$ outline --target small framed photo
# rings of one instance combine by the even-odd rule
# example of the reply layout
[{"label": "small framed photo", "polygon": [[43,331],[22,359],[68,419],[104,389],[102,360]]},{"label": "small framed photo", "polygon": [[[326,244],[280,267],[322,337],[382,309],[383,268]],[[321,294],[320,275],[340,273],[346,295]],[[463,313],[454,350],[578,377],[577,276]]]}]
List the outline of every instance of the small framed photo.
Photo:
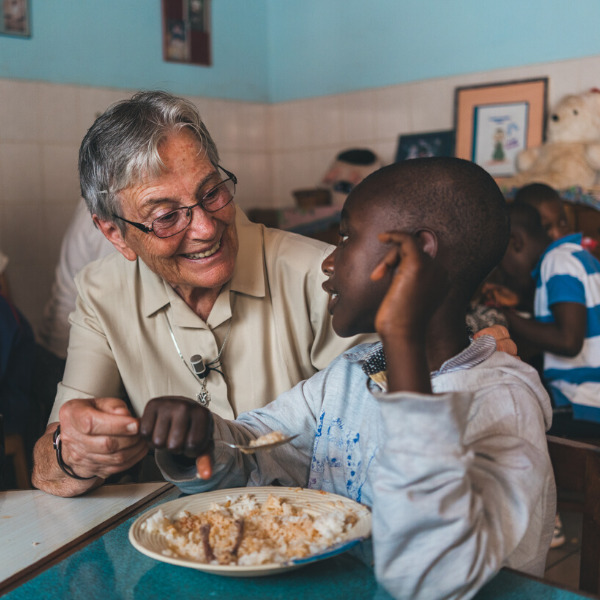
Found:
[{"label": "small framed photo", "polygon": [[31,37],[30,18],[30,0],[0,0],[2,8],[2,13],[0,21],[0,34],[13,35],[27,37]]},{"label": "small framed photo", "polygon": [[452,156],[454,151],[454,131],[450,130],[448,131],[442,131],[421,133],[404,135],[399,136],[395,162],[421,157]]},{"label": "small framed photo", "polygon": [[165,61],[209,66],[211,63],[210,6],[211,0],[162,0],[163,36],[163,55]]},{"label": "small framed photo", "polygon": [[506,177],[516,174],[516,156],[524,149],[542,144],[544,139],[547,99],[548,78],[533,79],[457,88],[455,94],[455,131],[456,135],[455,156],[473,161],[483,167],[494,177]]}]

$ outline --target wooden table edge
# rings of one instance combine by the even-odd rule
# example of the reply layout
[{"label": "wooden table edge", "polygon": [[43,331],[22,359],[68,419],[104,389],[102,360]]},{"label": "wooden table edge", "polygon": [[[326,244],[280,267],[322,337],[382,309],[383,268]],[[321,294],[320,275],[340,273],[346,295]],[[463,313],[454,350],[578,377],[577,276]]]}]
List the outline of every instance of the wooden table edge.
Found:
[{"label": "wooden table edge", "polygon": [[52,552],[25,568],[10,576],[0,583],[0,596],[18,587],[64,559],[124,522],[129,518],[152,504],[171,491],[175,487],[170,482],[165,484],[119,512],[77,537],[70,541],[60,548]]}]

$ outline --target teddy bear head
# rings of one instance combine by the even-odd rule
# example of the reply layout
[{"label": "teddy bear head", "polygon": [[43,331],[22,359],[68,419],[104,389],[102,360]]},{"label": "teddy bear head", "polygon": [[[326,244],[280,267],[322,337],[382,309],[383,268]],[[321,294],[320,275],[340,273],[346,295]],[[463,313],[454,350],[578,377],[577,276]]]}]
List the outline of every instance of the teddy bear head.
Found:
[{"label": "teddy bear head", "polygon": [[565,97],[558,103],[549,116],[547,126],[547,142],[596,142],[600,140],[600,91],[592,90],[592,91],[577,95],[569,95]]}]

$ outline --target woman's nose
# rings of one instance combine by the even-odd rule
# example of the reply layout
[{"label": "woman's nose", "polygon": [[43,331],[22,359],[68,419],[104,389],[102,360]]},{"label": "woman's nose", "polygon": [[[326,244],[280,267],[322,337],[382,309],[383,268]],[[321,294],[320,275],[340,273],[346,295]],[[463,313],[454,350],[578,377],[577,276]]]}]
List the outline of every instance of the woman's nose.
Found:
[{"label": "woman's nose", "polygon": [[194,237],[198,237],[201,239],[210,239],[216,229],[216,221],[213,214],[204,210],[201,204],[197,204],[190,208],[191,214],[191,218],[188,230]]}]

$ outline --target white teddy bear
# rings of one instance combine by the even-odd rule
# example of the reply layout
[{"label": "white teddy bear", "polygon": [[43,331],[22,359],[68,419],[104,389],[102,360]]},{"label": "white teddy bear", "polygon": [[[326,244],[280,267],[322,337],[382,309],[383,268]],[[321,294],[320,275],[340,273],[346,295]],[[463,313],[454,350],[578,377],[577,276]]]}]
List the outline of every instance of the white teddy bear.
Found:
[{"label": "white teddy bear", "polygon": [[517,157],[517,168],[519,172],[515,176],[499,180],[504,187],[518,187],[535,182],[544,183],[556,189],[563,189],[575,186],[589,189],[595,185],[600,167],[600,90],[594,90],[585,93],[567,96],[560,101],[549,117],[547,127],[547,140],[543,145],[523,150]]}]

